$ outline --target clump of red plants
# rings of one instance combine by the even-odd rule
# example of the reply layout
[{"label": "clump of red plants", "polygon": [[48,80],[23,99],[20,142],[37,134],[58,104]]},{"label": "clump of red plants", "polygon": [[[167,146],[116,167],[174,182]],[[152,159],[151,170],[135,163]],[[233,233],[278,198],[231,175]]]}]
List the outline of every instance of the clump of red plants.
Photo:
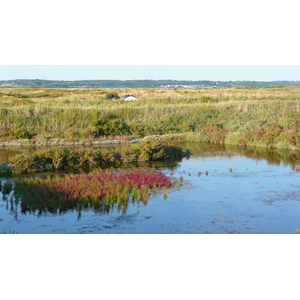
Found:
[{"label": "clump of red plants", "polygon": [[93,208],[108,212],[116,205],[120,208],[126,208],[129,201],[133,202],[140,201],[146,204],[151,189],[162,188],[170,188],[172,184],[169,178],[160,171],[149,168],[139,168],[132,170],[131,169],[115,170],[108,169],[105,171],[96,171],[92,173],[86,174],[66,175],[62,177],[57,176],[44,178],[38,177],[33,178],[17,179],[15,182],[14,194],[17,201],[20,201],[22,213],[39,211],[40,215],[43,212],[57,213],[73,209],[80,211],[85,208]]}]

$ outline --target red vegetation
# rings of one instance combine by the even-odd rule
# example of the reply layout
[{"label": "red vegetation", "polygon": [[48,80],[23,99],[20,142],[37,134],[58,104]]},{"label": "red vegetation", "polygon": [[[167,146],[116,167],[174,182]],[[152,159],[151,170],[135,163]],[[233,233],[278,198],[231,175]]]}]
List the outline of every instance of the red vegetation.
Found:
[{"label": "red vegetation", "polygon": [[172,186],[171,181],[162,173],[149,168],[138,168],[134,170],[121,170],[115,171],[111,170],[107,170],[103,172],[98,171],[92,174],[68,175],[64,177],[49,177],[45,179],[40,178],[26,179],[16,181],[15,190],[16,197],[21,200],[22,212],[39,210],[40,214],[43,211],[57,212],[57,210],[62,211],[69,209],[76,209],[80,210],[83,207],[106,208],[112,207],[116,203],[120,206],[126,207],[129,199],[136,200],[146,201],[152,188],[160,188],[164,187],[168,188]]}]

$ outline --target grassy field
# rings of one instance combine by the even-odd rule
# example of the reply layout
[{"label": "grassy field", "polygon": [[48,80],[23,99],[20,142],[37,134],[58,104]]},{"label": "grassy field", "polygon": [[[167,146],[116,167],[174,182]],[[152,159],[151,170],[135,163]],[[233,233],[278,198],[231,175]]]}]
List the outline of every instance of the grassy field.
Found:
[{"label": "grassy field", "polygon": [[[192,141],[207,141],[215,143],[228,143],[246,146],[248,145],[289,149],[300,149],[300,87],[277,87],[255,88],[248,87],[218,88],[128,88],[103,89],[83,88],[40,89],[32,88],[0,88],[0,142],[5,142],[25,140],[34,143],[41,140],[58,139],[105,139],[117,137],[143,137],[153,135],[166,135],[171,139],[178,139]],[[120,97],[127,94],[132,94],[140,101],[125,102],[121,100],[114,101],[107,99],[108,93],[117,93]]]}]

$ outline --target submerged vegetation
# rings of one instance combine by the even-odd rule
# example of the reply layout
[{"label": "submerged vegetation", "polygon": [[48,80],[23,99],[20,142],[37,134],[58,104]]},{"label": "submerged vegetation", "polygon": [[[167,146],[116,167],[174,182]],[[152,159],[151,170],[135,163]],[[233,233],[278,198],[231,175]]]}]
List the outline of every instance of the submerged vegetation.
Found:
[{"label": "submerged vegetation", "polygon": [[98,171],[88,174],[70,175],[43,178],[38,177],[18,179],[15,180],[14,195],[16,201],[20,203],[22,213],[38,211],[39,215],[44,212],[56,213],[74,209],[80,212],[82,209],[91,207],[102,212],[109,212],[116,204],[119,209],[126,209],[128,202],[140,201],[146,204],[151,189],[162,188],[170,188],[172,185],[171,181],[164,174],[159,171],[147,168],[138,168],[134,170],[125,169],[125,170],[107,170],[103,172]]}]

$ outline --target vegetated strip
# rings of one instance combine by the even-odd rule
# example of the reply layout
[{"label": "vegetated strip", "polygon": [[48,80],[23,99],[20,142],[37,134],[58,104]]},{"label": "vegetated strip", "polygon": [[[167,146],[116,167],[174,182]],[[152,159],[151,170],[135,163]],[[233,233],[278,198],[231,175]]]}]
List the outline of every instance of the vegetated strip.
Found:
[{"label": "vegetated strip", "polygon": [[69,168],[74,169],[85,169],[111,165],[117,166],[123,163],[158,161],[162,161],[168,159],[182,157],[190,154],[188,151],[184,152],[181,147],[164,145],[158,141],[152,141],[150,140],[140,144],[129,144],[125,145],[118,152],[110,149],[91,149],[71,150],[63,148],[49,149],[42,149],[33,153],[29,151],[9,158],[9,162],[13,167],[13,173],[27,173],[39,171],[60,170]]},{"label": "vegetated strip", "polygon": [[52,213],[63,212],[73,208],[80,212],[84,208],[93,208],[98,209],[103,212],[108,212],[116,205],[122,209],[126,208],[129,202],[141,201],[146,204],[151,189],[160,188],[170,188],[172,184],[169,178],[161,172],[148,168],[138,168],[134,170],[124,169],[126,170],[114,170],[108,169],[103,172],[98,171],[89,174],[69,175],[62,177],[54,177],[40,178],[40,177],[17,179],[15,181],[14,193],[16,200],[20,202],[22,213],[39,211],[37,213],[48,212]]},{"label": "vegetated strip", "polygon": [[282,149],[295,150],[300,150],[300,133],[296,127],[293,127],[288,130],[283,130],[278,124],[263,124],[260,128],[247,131],[237,131],[233,132],[225,129],[217,125],[208,125],[198,132],[191,132],[174,134],[158,135],[148,137],[149,139],[163,142],[171,141],[194,142],[208,142],[214,144],[225,144],[236,145],[244,147],[250,146],[253,147],[258,147]]}]

